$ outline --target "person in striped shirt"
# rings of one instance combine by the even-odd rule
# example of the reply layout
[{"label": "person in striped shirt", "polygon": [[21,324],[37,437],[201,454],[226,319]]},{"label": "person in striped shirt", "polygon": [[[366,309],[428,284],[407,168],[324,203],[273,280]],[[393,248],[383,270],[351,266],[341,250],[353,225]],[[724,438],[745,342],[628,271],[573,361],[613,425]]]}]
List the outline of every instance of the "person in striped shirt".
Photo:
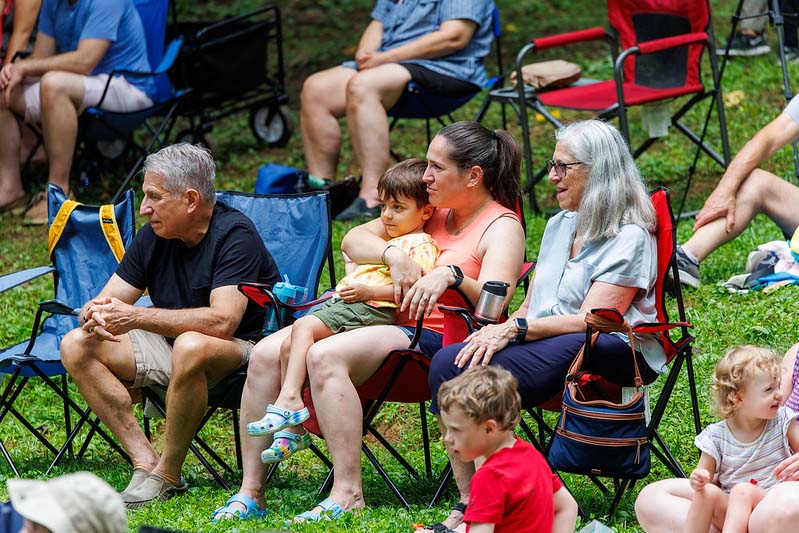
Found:
[{"label": "person in striped shirt", "polygon": [[690,484],[694,493],[683,530],[687,532],[707,532],[712,524],[715,528],[726,532],[747,531],[750,515],[769,490],[782,480],[777,465],[799,450],[799,427],[796,422],[797,413],[782,404],[780,360],[773,350],[745,345],[730,349],[716,364],[711,389],[714,409],[722,420],[709,426],[694,440],[701,453],[699,463],[690,476]]}]

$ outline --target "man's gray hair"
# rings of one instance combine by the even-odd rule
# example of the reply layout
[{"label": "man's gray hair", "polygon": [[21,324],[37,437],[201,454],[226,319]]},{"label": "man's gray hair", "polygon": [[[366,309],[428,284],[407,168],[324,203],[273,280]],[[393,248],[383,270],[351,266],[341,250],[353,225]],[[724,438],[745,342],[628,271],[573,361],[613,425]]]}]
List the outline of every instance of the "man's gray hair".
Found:
[{"label": "man's gray hair", "polygon": [[651,232],[656,228],[655,212],[644,181],[637,166],[632,157],[626,141],[618,130],[604,121],[594,119],[569,124],[559,129],[555,135],[557,141],[563,143],[578,161],[583,162],[588,169],[587,183],[583,192],[579,209],[580,217],[579,225],[585,242],[615,237],[625,224],[635,224]]},{"label": "man's gray hair", "polygon": [[144,163],[144,173],[150,172],[160,175],[164,178],[164,186],[171,194],[181,194],[190,189],[196,189],[204,203],[215,205],[215,166],[213,158],[209,150],[203,146],[186,143],[178,143],[164,148],[155,153],[148,155]]}]

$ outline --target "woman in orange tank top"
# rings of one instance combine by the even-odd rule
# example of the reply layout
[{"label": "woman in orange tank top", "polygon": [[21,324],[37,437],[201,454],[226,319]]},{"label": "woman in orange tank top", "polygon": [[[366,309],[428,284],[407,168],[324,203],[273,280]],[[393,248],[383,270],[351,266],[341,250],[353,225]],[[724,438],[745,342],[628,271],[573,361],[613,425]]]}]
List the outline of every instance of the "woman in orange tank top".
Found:
[{"label": "woman in orange tank top", "polygon": [[[433,270],[425,272],[401,250],[386,244],[388,237],[379,219],[354,228],[344,238],[341,249],[354,262],[364,264],[384,263],[390,267],[397,302],[411,320],[392,326],[371,326],[334,335],[316,343],[308,354],[308,372],[316,414],[334,464],[334,483],[329,498],[301,516],[302,520],[318,520],[324,517],[334,517],[365,505],[361,481],[362,407],[355,387],[368,380],[391,351],[409,346],[413,328],[401,326],[424,314],[433,314],[438,299],[449,286],[456,284],[472,302],[476,302],[484,281],[495,280],[515,284],[524,256],[524,231],[513,210],[519,197],[520,148],[512,135],[504,131],[492,131],[475,122],[459,122],[443,128],[429,145],[425,176],[430,203],[438,209],[424,229],[434,237],[441,252]],[[280,344],[290,333],[289,327],[264,338],[253,350],[241,403],[242,424],[262,418],[264,407],[278,397],[280,378]],[[265,509],[264,488],[265,466],[260,463],[259,452],[270,445],[268,437],[244,437],[243,442],[244,474],[240,492],[230,501],[241,502],[243,515],[253,505]],[[441,320],[434,315],[418,346],[431,356],[441,345]]]}]

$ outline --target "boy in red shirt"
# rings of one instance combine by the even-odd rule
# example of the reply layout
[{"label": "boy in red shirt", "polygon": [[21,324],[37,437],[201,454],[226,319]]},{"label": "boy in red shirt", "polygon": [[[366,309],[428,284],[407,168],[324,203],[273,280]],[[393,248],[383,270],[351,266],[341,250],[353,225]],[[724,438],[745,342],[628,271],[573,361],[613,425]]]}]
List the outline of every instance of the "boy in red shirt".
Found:
[{"label": "boy in red shirt", "polygon": [[562,488],[560,481],[551,471],[543,456],[528,443],[515,437],[513,430],[520,420],[520,399],[517,389],[517,381],[507,370],[496,366],[476,366],[442,385],[439,391],[439,405],[443,422],[447,430],[444,441],[449,450],[463,461],[484,460],[471,480],[469,501],[464,517],[467,533],[550,533],[553,529],[554,505],[552,496]]}]

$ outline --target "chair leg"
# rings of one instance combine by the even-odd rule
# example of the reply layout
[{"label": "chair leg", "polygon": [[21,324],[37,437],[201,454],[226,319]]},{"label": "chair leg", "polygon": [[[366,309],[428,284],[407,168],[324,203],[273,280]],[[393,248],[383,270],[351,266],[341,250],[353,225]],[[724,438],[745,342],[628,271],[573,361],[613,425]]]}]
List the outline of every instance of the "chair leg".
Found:
[{"label": "chair leg", "polygon": [[446,466],[439,479],[438,486],[428,507],[434,507],[439,501],[448,483],[453,476],[453,473],[451,463],[448,462]]},{"label": "chair leg", "polygon": [[410,505],[391,479],[388,474],[368,447],[365,442],[362,442],[362,449],[364,454],[384,481],[406,509],[410,509]]},{"label": "chair leg", "polygon": [[628,488],[632,488],[635,480],[629,479],[622,479],[616,489],[614,497],[608,512],[608,518],[612,518],[614,515],[622,498],[623,495]]},{"label": "chair leg", "polygon": [[234,432],[235,448],[237,464],[238,471],[243,471],[243,464],[241,442],[241,437],[239,423],[239,418],[238,409],[232,409],[233,427]]},{"label": "chair leg", "polygon": [[418,473],[415,469],[382,435],[371,426],[368,429],[373,436],[406,470],[414,478],[420,477]]},{"label": "chair leg", "polygon": [[17,477],[21,477],[20,473],[10,455],[7,449],[0,439],[0,452],[6,460],[15,476]]},{"label": "chair leg", "polygon": [[[63,403],[65,426],[66,435],[71,433],[71,429],[70,410],[67,401],[68,397],[67,378],[66,374],[62,374],[61,379],[61,384],[65,399]],[[70,457],[73,457],[73,452],[72,441],[68,439],[68,447],[67,452]]]},{"label": "chair leg", "polygon": [[324,481],[317,494],[320,496],[324,494],[329,494],[332,488],[333,484],[333,480],[334,472],[332,468],[331,468],[328,473]]},{"label": "chair leg", "polygon": [[429,434],[427,413],[426,406],[426,402],[420,402],[420,416],[422,436],[424,450],[425,468],[426,477],[432,477],[432,470],[431,455]]}]

